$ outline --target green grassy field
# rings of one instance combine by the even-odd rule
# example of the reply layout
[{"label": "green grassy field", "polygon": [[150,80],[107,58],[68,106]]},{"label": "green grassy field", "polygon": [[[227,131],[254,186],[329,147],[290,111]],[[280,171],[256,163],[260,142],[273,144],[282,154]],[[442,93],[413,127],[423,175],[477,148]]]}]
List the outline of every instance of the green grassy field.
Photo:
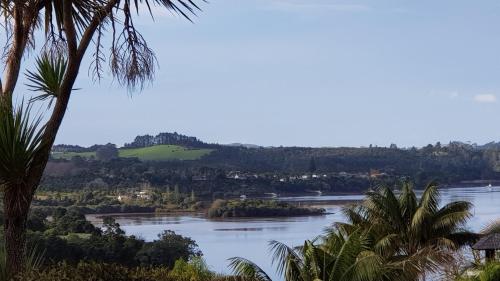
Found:
[{"label": "green grassy field", "polygon": [[[141,148],[119,149],[119,156],[125,158],[136,157],[142,160],[164,161],[167,160],[195,160],[212,152],[212,149],[189,149],[181,146],[173,145],[158,145],[154,146]],[[57,159],[70,159],[75,156],[80,156],[86,158],[95,157],[95,152],[86,152],[80,153],[69,152],[65,153],[53,153],[52,156]]]},{"label": "green grassy field", "polygon": [[127,149],[119,149],[119,157],[137,157],[142,160],[195,160],[201,158],[201,157],[210,153],[214,150],[210,149],[188,149],[184,147],[180,146],[172,145],[159,145],[155,146],[141,148]]},{"label": "green grassy field", "polygon": [[81,153],[73,152],[54,152],[51,154],[53,158],[58,159],[68,159],[68,160],[75,156],[79,156],[85,158],[95,157],[95,152],[79,152]]},{"label": "green grassy field", "polygon": [[87,239],[91,238],[91,234],[87,233],[71,233],[67,235],[60,235],[59,237],[67,240],[73,237],[77,237],[81,239]]}]

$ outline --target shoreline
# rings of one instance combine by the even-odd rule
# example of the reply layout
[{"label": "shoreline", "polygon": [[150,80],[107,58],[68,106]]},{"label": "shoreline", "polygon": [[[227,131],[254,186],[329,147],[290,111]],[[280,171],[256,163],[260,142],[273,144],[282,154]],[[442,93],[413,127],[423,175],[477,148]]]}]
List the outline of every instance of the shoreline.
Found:
[{"label": "shoreline", "polygon": [[[246,199],[277,200],[281,198],[289,199],[307,197],[302,200],[293,201],[295,200],[282,200],[294,204],[304,204],[310,207],[318,206],[320,207],[326,205],[343,205],[360,201],[355,199],[339,199],[335,200],[327,199],[321,200],[320,197],[335,196],[361,196],[365,193],[357,192],[352,192],[348,193],[344,192],[337,192],[333,193],[326,193],[319,196],[308,193],[304,194],[292,194],[280,197],[251,197]],[[150,212],[131,212],[93,213],[85,214],[86,217],[91,218],[99,219],[106,216],[120,217],[129,216],[162,216],[166,217],[177,216],[198,216],[205,217],[204,215],[209,208],[204,208],[196,211],[184,210],[173,210],[166,212],[158,212],[154,211]],[[495,186],[500,186],[500,181],[493,181],[479,180],[481,181],[468,182],[459,184],[447,185],[441,185],[441,188],[453,189],[458,188],[481,188],[484,186],[479,186],[480,183],[491,183]],[[237,197],[235,198],[228,198],[228,200],[240,199]],[[311,197],[318,198],[318,200],[310,200]],[[291,216],[277,216],[280,217],[293,217]],[[239,218],[248,218],[246,217],[236,217]],[[331,213],[325,213],[326,216]]]}]

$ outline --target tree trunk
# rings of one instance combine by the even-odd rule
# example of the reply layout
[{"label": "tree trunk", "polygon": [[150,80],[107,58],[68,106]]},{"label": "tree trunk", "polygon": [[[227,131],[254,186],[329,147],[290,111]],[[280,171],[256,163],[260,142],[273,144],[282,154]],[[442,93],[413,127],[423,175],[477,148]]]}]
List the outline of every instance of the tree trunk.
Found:
[{"label": "tree trunk", "polygon": [[7,272],[11,275],[22,271],[24,266],[25,233],[26,217],[20,217],[16,218],[6,219],[4,228],[5,230],[5,235],[6,261]]},{"label": "tree trunk", "polygon": [[7,272],[10,277],[15,276],[23,270],[25,265],[25,246],[26,238],[25,234],[26,228],[26,224],[30,205],[32,198],[32,192],[26,192],[28,189],[24,186],[19,186],[15,188],[8,188],[4,194],[4,212],[5,216],[4,229],[5,241],[6,263]]}]

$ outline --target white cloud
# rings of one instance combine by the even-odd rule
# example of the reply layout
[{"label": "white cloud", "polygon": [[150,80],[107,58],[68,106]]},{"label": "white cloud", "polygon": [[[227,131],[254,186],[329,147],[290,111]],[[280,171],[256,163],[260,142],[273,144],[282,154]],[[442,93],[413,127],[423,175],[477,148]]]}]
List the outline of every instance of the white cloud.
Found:
[{"label": "white cloud", "polygon": [[492,94],[477,94],[479,95],[475,95],[473,99],[474,99],[475,102],[482,103],[495,103],[497,100],[496,96]]}]

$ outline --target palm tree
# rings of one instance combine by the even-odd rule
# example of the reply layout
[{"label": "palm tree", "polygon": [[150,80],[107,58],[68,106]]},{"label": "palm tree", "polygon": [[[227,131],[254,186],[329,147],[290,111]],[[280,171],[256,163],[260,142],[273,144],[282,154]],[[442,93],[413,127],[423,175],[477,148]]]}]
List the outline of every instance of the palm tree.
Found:
[{"label": "palm tree", "polygon": [[[273,263],[277,268],[277,272],[287,281],[377,281],[406,280],[414,274],[414,267],[409,266],[413,261],[390,262],[373,250],[369,232],[358,229],[346,235],[339,231],[330,231],[326,237],[320,238],[320,243],[313,241],[305,241],[303,246],[292,248],[282,243],[275,241],[270,241],[270,247],[273,254]],[[253,281],[271,281],[269,275],[253,262],[243,258],[230,258],[230,266],[235,274]]]},{"label": "palm tree", "polygon": [[[381,188],[377,191],[368,192],[366,199],[360,204],[347,207],[344,210],[348,223],[335,223],[321,239],[320,243],[306,241],[302,247],[292,248],[273,240],[270,244],[274,254],[273,262],[277,267],[277,271],[287,281],[313,281],[317,280],[328,281],[356,280],[365,281],[416,280],[429,271],[436,271],[439,267],[452,259],[454,250],[477,239],[477,235],[462,229],[470,215],[471,203],[462,201],[453,202],[439,208],[439,193],[435,184],[429,184],[419,201],[410,183],[405,183],[401,193],[397,197],[392,190],[386,187]],[[245,277],[250,280],[265,281],[271,280],[265,272],[253,262],[242,258],[232,258],[230,265],[236,275]]]},{"label": "palm tree", "polygon": [[[116,80],[130,89],[141,89],[144,83],[153,79],[156,62],[155,54],[134,24],[134,16],[139,15],[143,7],[152,16],[152,9],[163,8],[173,11],[188,19],[199,7],[191,0],[1,0],[0,10],[6,41],[4,48],[5,60],[3,79],[0,83],[0,121],[1,131],[0,184],[4,192],[5,225],[4,223],[7,268],[12,275],[23,269],[25,225],[33,194],[37,189],[50,154],[51,149],[65,114],[82,61],[88,50],[92,48],[92,62],[90,72],[96,80],[100,79],[106,59]],[[23,68],[23,58],[28,51],[40,52],[36,70],[26,71],[32,88],[39,96],[30,101],[48,100],[52,102],[48,119],[43,125],[41,119],[31,120],[29,114],[13,105],[12,99],[19,76]],[[111,37],[105,42],[106,33]],[[109,56],[104,52],[109,49]]]},{"label": "palm tree", "polygon": [[432,183],[426,187],[420,199],[418,199],[410,183],[404,182],[401,193],[397,196],[389,187],[383,187],[375,191],[368,192],[362,204],[351,206],[344,209],[344,213],[349,223],[336,223],[336,227],[348,233],[360,227],[369,231],[374,243],[373,247],[377,253],[389,260],[413,260],[419,274],[411,279],[416,279],[420,276],[425,278],[425,273],[429,271],[433,272],[453,258],[453,251],[476,240],[477,235],[468,231],[464,228],[467,221],[471,216],[471,210],[472,206],[470,202],[460,201],[452,202],[440,207],[439,201],[440,197],[437,185]]}]

